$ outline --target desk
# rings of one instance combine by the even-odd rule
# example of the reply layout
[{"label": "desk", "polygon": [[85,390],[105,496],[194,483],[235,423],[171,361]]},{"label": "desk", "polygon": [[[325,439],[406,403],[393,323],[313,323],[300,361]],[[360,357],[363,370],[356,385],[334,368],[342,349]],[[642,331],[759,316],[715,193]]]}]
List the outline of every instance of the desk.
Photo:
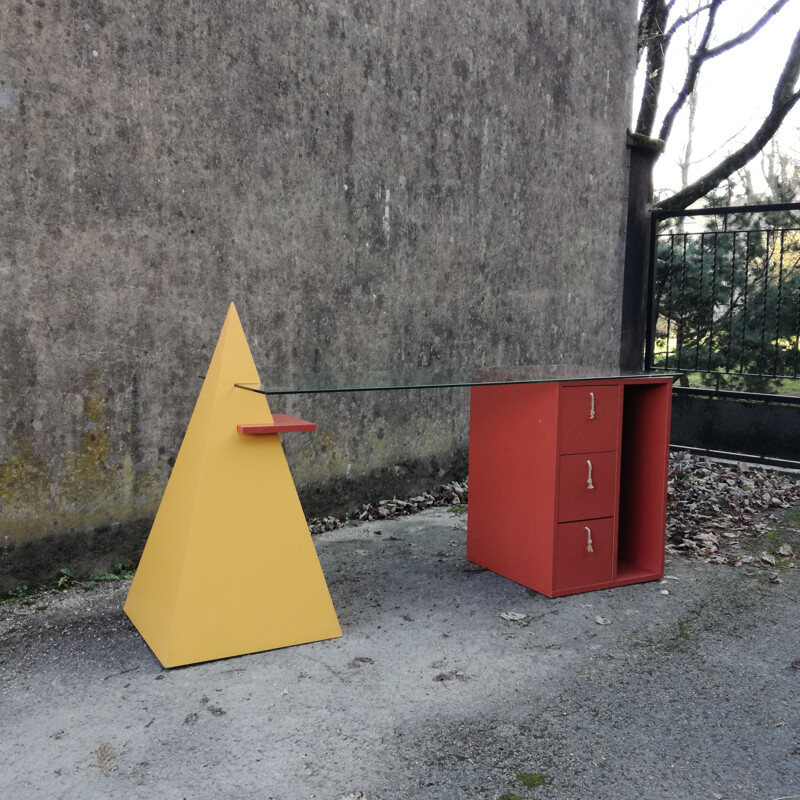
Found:
[{"label": "desk", "polygon": [[278,395],[470,387],[470,407],[467,554],[470,560],[550,597],[614,587],[663,577],[671,386],[675,376],[650,373],[610,372],[583,366],[539,365],[526,367],[449,370],[397,370],[380,372],[273,376],[268,382],[235,385],[241,389],[274,396]]},{"label": "desk", "polygon": [[552,597],[662,577],[663,564],[671,376],[617,373],[561,365],[498,369],[395,371],[365,374],[274,376],[261,382],[235,308],[231,305],[123,609],[164,666],[171,667],[338,637],[341,631],[278,434],[298,435],[315,429],[314,423],[271,412],[265,395],[471,387],[467,555],[472,561]]}]

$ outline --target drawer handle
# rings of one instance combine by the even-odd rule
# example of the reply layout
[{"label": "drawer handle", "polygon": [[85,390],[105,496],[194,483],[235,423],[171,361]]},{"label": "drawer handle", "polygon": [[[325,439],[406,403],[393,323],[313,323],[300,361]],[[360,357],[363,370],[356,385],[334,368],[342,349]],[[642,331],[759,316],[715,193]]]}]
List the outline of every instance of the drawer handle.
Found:
[{"label": "drawer handle", "polygon": [[587,461],[588,472],[587,479],[587,489],[592,490],[595,488],[592,481],[592,463],[588,458]]},{"label": "drawer handle", "polygon": [[591,402],[590,406],[590,410],[589,419],[594,421],[595,417],[595,398],[594,393],[590,391],[589,393]]},{"label": "drawer handle", "polygon": [[593,550],[593,545],[591,535],[591,531],[589,527],[585,525],[585,529],[587,532],[587,552],[592,554]]}]

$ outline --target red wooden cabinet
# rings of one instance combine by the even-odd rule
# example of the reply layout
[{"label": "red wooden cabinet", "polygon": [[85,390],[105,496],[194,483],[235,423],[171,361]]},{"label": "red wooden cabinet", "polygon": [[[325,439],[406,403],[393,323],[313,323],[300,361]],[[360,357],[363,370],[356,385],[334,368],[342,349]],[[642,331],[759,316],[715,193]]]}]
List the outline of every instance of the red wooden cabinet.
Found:
[{"label": "red wooden cabinet", "polygon": [[551,597],[662,578],[672,377],[639,377],[601,380],[472,387],[471,392],[469,490],[467,553],[470,560]]}]

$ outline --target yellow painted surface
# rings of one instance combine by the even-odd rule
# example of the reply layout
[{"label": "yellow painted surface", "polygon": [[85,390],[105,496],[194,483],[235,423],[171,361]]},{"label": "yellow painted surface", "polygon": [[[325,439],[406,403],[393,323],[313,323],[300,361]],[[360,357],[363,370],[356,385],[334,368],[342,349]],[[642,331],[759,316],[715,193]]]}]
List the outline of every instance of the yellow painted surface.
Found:
[{"label": "yellow painted surface", "polygon": [[236,432],[238,422],[272,422],[265,396],[234,387],[234,383],[260,382],[236,309],[232,303],[127,599],[123,608],[164,667],[176,666],[337,637],[342,634],[278,435],[242,436]]}]

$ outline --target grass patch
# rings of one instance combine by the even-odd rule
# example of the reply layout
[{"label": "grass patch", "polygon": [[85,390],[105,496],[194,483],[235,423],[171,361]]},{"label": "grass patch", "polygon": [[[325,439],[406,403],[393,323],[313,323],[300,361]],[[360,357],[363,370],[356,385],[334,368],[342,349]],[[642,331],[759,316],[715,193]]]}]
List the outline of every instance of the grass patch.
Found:
[{"label": "grass patch", "polygon": [[27,584],[23,584],[9,591],[4,596],[0,594],[0,602],[17,602],[25,600],[33,593],[52,591],[57,592],[64,592],[78,587],[85,588],[94,587],[100,583],[130,580],[134,575],[136,570],[130,561],[115,564],[112,571],[105,573],[97,573],[89,575],[85,580],[78,580],[67,567],[57,571],[55,580],[51,583],[31,587]]},{"label": "grass patch", "polygon": [[787,509],[784,513],[780,522],[782,528],[792,528],[800,531],[800,509]]},{"label": "grass patch", "polygon": [[545,776],[539,773],[532,773],[520,772],[516,777],[518,782],[529,788],[533,788],[541,786],[547,782]]},{"label": "grass patch", "polygon": [[14,602],[22,600],[27,596],[29,588],[27,584],[23,584],[13,589],[8,591],[6,597],[2,599],[8,602]]},{"label": "grass patch", "polygon": [[689,622],[686,620],[678,620],[677,627],[677,632],[672,636],[665,648],[670,652],[682,651],[685,650],[693,634],[689,627]]},{"label": "grass patch", "polygon": [[453,506],[449,508],[449,512],[456,514],[466,514],[468,510],[468,505],[456,505],[458,506]]},{"label": "grass patch", "polygon": [[86,585],[92,586],[102,582],[109,582],[130,579],[135,575],[135,569],[130,562],[125,562],[116,564],[112,572],[108,573],[90,575],[86,581]]}]

